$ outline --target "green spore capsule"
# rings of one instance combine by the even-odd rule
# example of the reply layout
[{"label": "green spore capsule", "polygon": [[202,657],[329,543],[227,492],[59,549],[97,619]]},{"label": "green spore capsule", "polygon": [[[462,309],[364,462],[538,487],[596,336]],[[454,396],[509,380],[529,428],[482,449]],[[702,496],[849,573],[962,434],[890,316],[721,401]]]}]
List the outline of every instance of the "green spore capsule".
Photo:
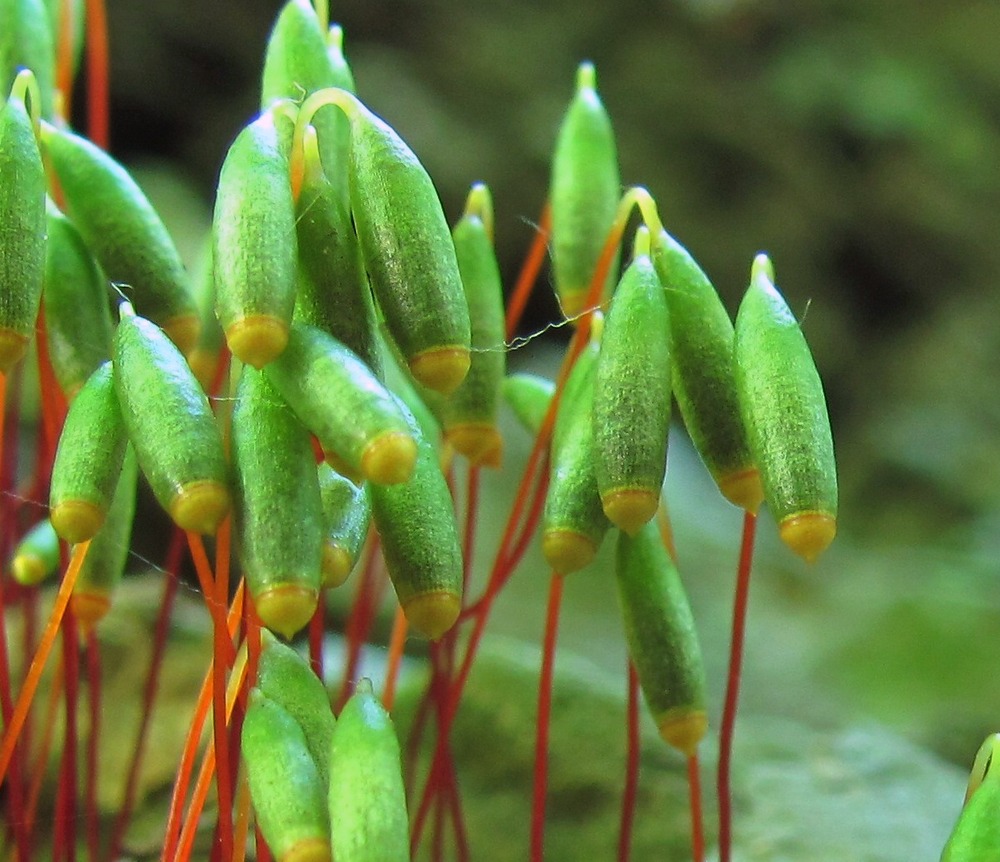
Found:
[{"label": "green spore capsule", "polygon": [[417,382],[439,392],[450,393],[464,380],[470,364],[470,320],[452,240],[437,192],[423,165],[396,132],[354,98],[346,102],[351,126],[350,169],[350,197],[355,226],[373,291],[392,335]]},{"label": "green spore capsule", "polygon": [[112,364],[106,361],[96,369],[80,390],[69,410],[60,437],[54,462],[50,487],[50,519],[59,536],[73,544],[93,538],[104,522],[118,483],[127,441],[126,424],[120,408],[113,377]]},{"label": "green spore capsule", "polygon": [[1000,819],[996,816],[1000,808],[1000,767],[996,762],[1000,757],[1000,735],[992,734],[983,744],[977,754],[969,781],[969,788],[964,806],[941,856],[941,862],[995,862],[1000,844]]},{"label": "green spore capsule", "polygon": [[679,574],[664,546],[655,523],[646,523],[633,537],[620,532],[616,549],[616,574],[624,626],[630,654],[635,666],[646,701],[663,739],[686,755],[693,755],[707,728],[704,669],[695,624]]},{"label": "green spore capsule", "polygon": [[739,398],[754,460],[759,467],[765,499],[777,523],[782,540],[806,561],[813,561],[834,540],[838,499],[836,469],[831,430],[821,381],[797,320],[774,285],[771,267],[766,255],[758,255],[752,268],[750,283],[737,315],[734,355]]},{"label": "green spore capsule", "polygon": [[128,557],[135,511],[138,470],[134,449],[128,446],[112,503],[104,523],[91,542],[77,578],[70,601],[71,608],[85,636],[107,613],[111,605],[112,595],[122,577]]},{"label": "green spore capsule", "polygon": [[763,498],[759,475],[752,458],[736,390],[733,354],[734,327],[718,295],[705,274],[687,251],[664,230],[653,241],[653,261],[666,292],[670,323],[674,394],[691,440],[724,497],[749,512],[756,512]]},{"label": "green spore capsule", "polygon": [[515,373],[507,376],[502,383],[501,392],[504,401],[508,404],[523,427],[533,435],[538,433],[543,422],[556,388],[555,382],[542,376],[528,373]]},{"label": "green spore capsule", "polygon": [[237,495],[237,521],[240,553],[246,580],[260,618],[269,627],[289,639],[309,621],[316,609],[319,595],[323,518],[315,463],[308,434],[288,405],[260,373],[245,367],[237,391],[232,423],[232,447]]},{"label": "green spore capsule", "polygon": [[337,862],[407,862],[410,858],[408,842],[408,823],[399,746],[391,717],[374,695],[370,680],[362,679],[341,712],[333,736],[330,759],[329,814],[334,854]]},{"label": "green spore capsule", "polygon": [[503,443],[497,424],[500,389],[506,367],[505,329],[502,282],[493,246],[493,208],[489,190],[485,185],[477,184],[470,191],[463,216],[452,233],[471,323],[471,364],[466,378],[446,399],[443,406],[443,425],[446,439],[473,464],[497,468],[501,463]]},{"label": "green spore capsule", "polygon": [[326,789],[311,755],[304,731],[287,710],[257,689],[252,689],[242,729],[241,748],[257,823],[277,862],[331,862],[330,827],[325,803]]},{"label": "green spore capsule", "polygon": [[113,362],[115,386],[129,438],[136,450],[139,466],[159,502],[178,526],[185,530],[213,535],[230,508],[226,461],[220,433],[207,399],[177,347],[160,328],[147,319],[137,316],[129,302],[119,305],[120,320],[115,335]]},{"label": "green spore capsule", "polygon": [[[554,152],[550,195],[552,212],[552,254],[556,289],[564,315],[571,320],[581,312],[601,250],[615,220],[621,189],[616,145],[610,120],[597,92],[594,66],[586,61],[578,67],[575,93],[559,130]],[[617,267],[611,266],[603,294],[610,292]]]},{"label": "green spore capsule", "polygon": [[55,573],[60,565],[59,538],[49,518],[43,518],[30,529],[18,543],[10,564],[11,574],[18,583],[24,586],[35,586]]},{"label": "green spore capsule", "polygon": [[0,92],[9,92],[13,81],[21,69],[30,69],[36,78],[40,97],[40,114],[46,118],[52,118],[54,108],[55,62],[55,45],[54,32],[44,0],[0,0],[0,20],[4,24],[0,31]]},{"label": "green spore capsule", "polygon": [[671,400],[671,371],[669,318],[666,298],[648,251],[648,232],[642,227],[637,234],[635,257],[619,281],[606,321],[594,381],[594,425],[597,484],[605,514],[619,528],[633,536],[656,512],[665,475]]},{"label": "green spore capsule", "polygon": [[190,352],[198,338],[198,314],[179,254],[163,223],[145,195],[126,170],[106,153],[82,136],[42,123],[42,140],[66,199],[71,218],[109,279],[128,288],[133,303],[145,317],[161,327],[184,355]]},{"label": "green spore capsule", "polygon": [[435,449],[440,449],[443,441],[442,429],[435,409],[428,403],[436,397],[435,408],[439,407],[444,397],[418,384],[405,366],[405,362],[384,331],[380,328],[379,344],[382,369],[386,388],[401,400],[406,407],[415,417],[421,432],[431,442]]},{"label": "green spore capsule", "polygon": [[542,550],[547,562],[559,574],[568,574],[583,568],[592,561],[610,524],[604,512],[598,492],[595,471],[596,450],[593,423],[593,386],[597,351],[594,345],[582,354],[567,381],[565,393],[558,409],[552,449],[551,476],[542,519]]},{"label": "green spore capsule", "polygon": [[326,786],[329,780],[329,753],[335,722],[328,693],[323,683],[306,661],[295,649],[280,642],[269,631],[264,630],[256,685],[262,694],[285,709],[302,729],[308,749],[317,768],[322,785]]},{"label": "green spore capsule", "polygon": [[297,246],[294,203],[289,178],[289,158],[293,124],[277,107],[266,111],[242,130],[229,149],[220,174],[213,218],[214,257],[217,315],[233,355],[258,369],[275,359],[285,349],[294,306],[297,271]]},{"label": "green spore capsule", "polygon": [[45,256],[45,174],[31,119],[22,98],[14,93],[0,108],[0,374],[6,374],[25,354],[29,340],[34,331],[42,291]]},{"label": "green spore capsule", "polygon": [[113,328],[106,280],[78,231],[50,200],[47,207],[47,233],[44,287],[46,326],[50,360],[57,380],[64,393],[71,402],[86,380],[100,364],[110,358]]},{"label": "green spore capsule", "polygon": [[215,282],[213,244],[210,231],[207,240],[203,246],[198,264],[192,280],[192,286],[199,318],[199,334],[195,346],[187,357],[189,365],[199,383],[206,392],[210,392],[217,372],[221,352],[225,339],[221,327],[215,314]]},{"label": "green spore capsule", "polygon": [[[357,239],[352,225],[349,205],[340,188],[331,183],[321,165],[316,134],[307,132],[304,139],[304,176],[297,206],[297,222],[299,257],[299,278],[295,309],[295,317],[332,335],[359,356],[378,377],[382,373],[380,349],[378,344],[376,313]],[[340,112],[327,109],[332,115]]]},{"label": "green spore capsule", "polygon": [[292,327],[287,348],[282,355],[265,369],[264,374],[291,406],[302,422],[318,439],[328,460],[335,469],[353,479],[366,478],[379,485],[403,482],[411,475],[417,455],[417,447],[397,403],[364,362],[336,339],[316,328],[295,321]]},{"label": "green spore capsule", "polygon": [[322,587],[327,588],[337,587],[345,582],[353,569],[363,546],[371,523],[371,502],[367,486],[358,487],[352,482],[335,471],[326,463],[318,465],[318,474],[325,527],[325,538],[321,557]]},{"label": "green spore capsule", "polygon": [[451,496],[439,465],[437,451],[421,433],[413,415],[400,404],[418,444],[418,455],[413,474],[406,483],[386,486],[369,485],[373,516],[381,540],[383,556],[399,602],[411,627],[432,640],[437,640],[455,624],[461,608],[462,592],[462,559]]}]

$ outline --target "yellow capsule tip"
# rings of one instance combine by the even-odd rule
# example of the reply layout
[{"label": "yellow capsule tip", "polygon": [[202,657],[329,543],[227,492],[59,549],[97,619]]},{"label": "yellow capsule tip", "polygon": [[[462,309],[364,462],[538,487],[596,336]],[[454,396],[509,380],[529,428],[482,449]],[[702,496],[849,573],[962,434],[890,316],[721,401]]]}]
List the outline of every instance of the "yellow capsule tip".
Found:
[{"label": "yellow capsule tip", "polygon": [[70,600],[70,607],[80,627],[81,636],[86,637],[96,624],[105,617],[109,610],[111,605],[110,595],[103,591],[84,591],[73,593]]},{"label": "yellow capsule tip", "polygon": [[764,498],[764,494],[757,468],[753,467],[747,469],[734,472],[718,478],[718,485],[721,493],[728,501],[752,514],[757,513]]},{"label": "yellow capsule tip", "polygon": [[414,596],[403,605],[403,611],[410,626],[416,631],[433,641],[437,640],[453,627],[459,616],[461,609],[461,596],[454,592],[445,590],[422,593]]},{"label": "yellow capsule tip", "polygon": [[187,356],[188,363],[195,377],[203,389],[207,392],[212,383],[218,360],[218,351],[213,351],[201,346],[195,346]]},{"label": "yellow capsule tip", "polygon": [[605,514],[614,525],[631,536],[635,536],[638,532],[656,513],[659,503],[659,493],[649,489],[628,488],[615,490],[603,495],[601,499]]},{"label": "yellow capsule tip", "polygon": [[670,745],[689,757],[695,754],[699,743],[706,733],[708,724],[707,716],[704,710],[693,709],[688,707],[680,707],[675,709],[669,710],[660,716],[657,723],[661,738]]},{"label": "yellow capsule tip", "polygon": [[308,623],[316,610],[319,596],[318,590],[295,584],[281,584],[265,590],[254,598],[257,613],[261,620],[268,628],[289,640]]},{"label": "yellow capsule tip", "polygon": [[354,561],[344,548],[332,542],[324,542],[321,559],[321,572],[322,582],[321,586],[325,589],[331,589],[342,585],[348,578],[353,568]]},{"label": "yellow capsule tip", "polygon": [[566,319],[573,322],[581,315],[585,308],[585,303],[587,292],[585,288],[581,290],[573,290],[565,289],[560,292],[559,299],[560,306],[563,314]]},{"label": "yellow capsule tip", "polygon": [[209,479],[190,482],[182,487],[170,503],[169,514],[174,521],[181,529],[206,535],[213,535],[229,511],[230,505],[229,493],[225,485],[216,480]]},{"label": "yellow capsule tip", "polygon": [[593,540],[576,531],[559,528],[554,528],[545,531],[542,538],[542,549],[546,560],[553,570],[564,575],[580,570],[590,563],[596,555],[597,547]]},{"label": "yellow capsule tip", "polygon": [[231,353],[245,363],[259,370],[282,353],[287,345],[289,334],[289,326],[286,322],[269,315],[250,315],[234,322],[225,330],[225,337]]},{"label": "yellow capsule tip", "polygon": [[23,586],[34,586],[41,582],[47,574],[47,568],[43,560],[34,553],[18,553],[11,562],[11,572],[15,580]]},{"label": "yellow capsule tip", "polygon": [[60,502],[50,510],[50,519],[57,534],[63,539],[71,544],[76,544],[93,538],[104,523],[106,510],[89,501],[80,499],[71,499]]},{"label": "yellow capsule tip", "polygon": [[320,838],[309,838],[298,841],[281,856],[279,862],[330,862],[332,855],[331,845],[328,840]]},{"label": "yellow capsule tip", "polygon": [[499,431],[493,423],[474,423],[470,422],[449,426],[445,432],[445,438],[457,451],[468,459],[472,465],[499,469],[502,459],[503,441]]},{"label": "yellow capsule tip", "polygon": [[386,431],[373,438],[363,450],[360,461],[362,474],[372,482],[383,485],[399,484],[405,482],[411,477],[417,458],[418,451],[416,442],[410,434],[402,431]]},{"label": "yellow capsule tip", "polygon": [[0,328],[0,373],[6,374],[16,363],[22,359],[27,350],[29,340],[28,336],[19,333],[6,328]]},{"label": "yellow capsule tip", "polygon": [[785,518],[779,523],[779,537],[791,550],[810,563],[814,562],[831,543],[835,537],[837,524],[834,516],[825,511],[800,512]]},{"label": "yellow capsule tip", "polygon": [[415,379],[424,386],[446,395],[454,391],[464,380],[469,370],[471,359],[469,348],[464,346],[444,346],[424,350],[409,358],[409,368]]},{"label": "yellow capsule tip", "polygon": [[183,355],[188,356],[196,346],[200,332],[201,324],[196,314],[192,313],[187,313],[174,316],[164,321],[162,329]]}]

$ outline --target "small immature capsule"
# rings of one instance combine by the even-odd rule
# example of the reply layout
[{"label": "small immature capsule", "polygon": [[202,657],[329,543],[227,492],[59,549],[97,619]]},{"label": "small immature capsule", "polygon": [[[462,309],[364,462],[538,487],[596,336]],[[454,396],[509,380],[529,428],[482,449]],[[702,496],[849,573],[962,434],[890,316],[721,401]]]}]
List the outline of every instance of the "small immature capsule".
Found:
[{"label": "small immature capsule", "polygon": [[242,130],[229,149],[220,173],[213,220],[214,258],[217,315],[233,355],[258,369],[280,355],[286,344],[294,306],[297,271],[297,245],[295,225],[295,208],[289,178],[289,158],[293,124],[277,107],[264,112]]},{"label": "small immature capsule", "polygon": [[113,363],[115,386],[129,438],[136,450],[140,469],[147,479],[157,499],[178,526],[185,530],[213,534],[228,512],[230,504],[227,477],[227,466],[220,433],[207,399],[179,350],[156,325],[136,314],[130,303],[124,302],[119,307],[120,318],[115,337]]},{"label": "small immature capsule", "polygon": [[1000,819],[996,816],[1000,807],[1000,769],[996,762],[1000,755],[1000,735],[992,734],[981,746],[970,775],[969,788],[964,806],[941,856],[941,862],[992,862],[997,859],[997,850],[1000,846]]},{"label": "small immature capsule", "polygon": [[514,373],[505,377],[501,389],[502,396],[524,428],[533,435],[538,433],[543,422],[556,388],[555,382],[547,378],[528,373]]},{"label": "small immature capsule", "polygon": [[23,586],[31,586],[36,585],[56,572],[60,563],[59,538],[49,518],[43,518],[31,528],[17,544],[10,566],[11,573],[16,581]]},{"label": "small immature capsule", "polygon": [[597,484],[605,513],[614,524],[631,535],[656,514],[665,475],[671,399],[670,333],[667,300],[649,255],[648,232],[642,227],[637,234],[635,257],[623,275],[616,290],[605,323],[594,383],[594,425]]},{"label": "small immature capsule", "polygon": [[52,118],[54,105],[55,59],[56,54],[54,31],[45,0],[4,0],[0,5],[0,19],[3,23],[0,33],[0,92],[8,92],[15,77],[23,69],[30,69],[36,78],[40,95],[40,114],[46,118]]},{"label": "small immature capsule", "polygon": [[341,712],[333,735],[330,763],[329,812],[334,854],[337,862],[406,862],[410,859],[407,814],[399,745],[391,718],[374,694],[369,680],[363,678]]},{"label": "small immature capsule", "polygon": [[392,335],[418,383],[447,394],[463,381],[470,365],[470,321],[452,239],[437,193],[427,172],[410,149],[390,126],[354,99],[351,111],[350,186],[352,213],[373,292]]},{"label": "small immature capsule", "polygon": [[60,437],[53,468],[50,489],[50,518],[59,536],[73,544],[93,538],[103,524],[117,487],[127,442],[127,432],[115,387],[111,362],[104,362],[87,380],[69,409]]},{"label": "small immature capsule", "polygon": [[[596,90],[594,66],[590,63],[582,63],[577,71],[576,91],[559,131],[553,159],[551,188],[553,261],[556,290],[566,318],[572,318],[580,313],[605,240],[615,220],[621,189],[616,146],[610,120]],[[616,267],[612,266],[604,288],[605,295],[611,290]]]},{"label": "small immature capsule", "polygon": [[325,804],[326,788],[311,755],[303,730],[287,710],[257,689],[252,689],[242,730],[241,747],[257,823],[277,862],[331,862],[330,827]]},{"label": "small immature capsule", "polygon": [[143,315],[161,327],[184,355],[191,351],[198,337],[197,310],[178,251],[156,211],[127,171],[106,153],[87,140],[66,130],[42,124],[42,140],[68,204],[71,218],[109,279],[130,289],[133,302]]},{"label": "small immature capsule", "polygon": [[421,433],[413,415],[400,404],[418,444],[418,455],[413,474],[406,483],[391,485],[369,485],[374,520],[381,540],[384,559],[400,605],[411,627],[432,640],[437,640],[453,626],[460,613],[463,589],[461,552],[451,496],[439,465],[437,451]]},{"label": "small immature capsule", "polygon": [[411,475],[417,455],[417,448],[404,417],[392,396],[355,354],[331,336],[311,326],[295,322],[291,328],[288,345],[283,354],[265,369],[264,374],[286,400],[309,431],[316,435],[330,464],[353,479],[367,478],[374,483],[387,484],[403,482]]},{"label": "small immature capsule", "polygon": [[655,523],[647,523],[633,537],[620,532],[616,552],[616,573],[624,625],[630,655],[635,665],[647,704],[664,740],[688,756],[693,755],[707,728],[705,680],[700,647],[692,614],[678,572],[665,548]]},{"label": "small immature capsule", "polygon": [[653,241],[653,261],[666,292],[670,322],[674,393],[691,440],[724,497],[747,511],[756,512],[763,498],[759,475],[753,462],[736,390],[733,354],[733,325],[718,295],[705,274],[685,249],[664,230]]},{"label": "small immature capsule", "polygon": [[748,431],[752,455],[759,468],[767,504],[777,522],[782,540],[806,561],[812,561],[831,543],[836,531],[837,499],[837,476],[830,425],[821,381],[797,320],[773,284],[770,261],[760,254],[753,264],[750,283],[737,315],[735,346],[736,380],[744,422]]},{"label": "small immature capsule", "polygon": [[23,100],[14,93],[0,108],[0,374],[6,374],[23,356],[34,330],[42,291],[45,256],[45,175],[31,119]]},{"label": "small immature capsule", "polygon": [[236,510],[240,552],[245,576],[261,621],[289,639],[314,615],[319,596],[323,518],[315,463],[308,434],[287,404],[260,373],[245,366],[238,388],[232,420],[232,448],[237,496]]},{"label": "small immature capsule", "polygon": [[332,469],[327,463],[318,465],[318,473],[325,527],[325,536],[321,559],[322,587],[327,588],[338,587],[346,581],[356,563],[368,533],[371,522],[371,502],[367,485],[358,486]]}]

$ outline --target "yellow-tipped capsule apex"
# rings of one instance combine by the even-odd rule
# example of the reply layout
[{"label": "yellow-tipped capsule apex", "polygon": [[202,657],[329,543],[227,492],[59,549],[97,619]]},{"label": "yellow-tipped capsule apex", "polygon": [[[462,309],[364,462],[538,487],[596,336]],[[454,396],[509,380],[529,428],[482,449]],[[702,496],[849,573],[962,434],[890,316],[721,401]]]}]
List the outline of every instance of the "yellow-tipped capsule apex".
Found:
[{"label": "yellow-tipped capsule apex", "polygon": [[453,627],[461,611],[461,596],[449,591],[435,591],[416,595],[403,605],[403,610],[410,627],[433,641],[437,640]]},{"label": "yellow-tipped capsule apex", "polygon": [[182,529],[207,535],[214,535],[230,508],[230,498],[226,486],[215,480],[198,480],[183,486],[170,503],[169,514],[176,524]]},{"label": "yellow-tipped capsule apex", "polygon": [[72,544],[76,544],[94,537],[104,522],[106,514],[104,510],[88,501],[80,499],[69,499],[52,508],[50,512],[50,518],[57,533],[61,538]]},{"label": "yellow-tipped capsule apex", "polygon": [[74,592],[70,600],[70,606],[80,628],[81,637],[86,637],[96,624],[105,617],[109,610],[111,605],[110,595],[105,592]]},{"label": "yellow-tipped capsule apex", "polygon": [[325,590],[340,586],[347,580],[353,567],[353,561],[348,551],[338,545],[328,542],[323,546],[321,561],[322,586]]},{"label": "yellow-tipped capsule apex", "polygon": [[707,731],[707,714],[702,710],[693,710],[685,708],[670,710],[659,718],[658,727],[661,737],[667,743],[689,757],[695,754],[699,743]]},{"label": "yellow-tipped capsule apex", "polygon": [[197,344],[201,326],[197,314],[187,314],[177,315],[166,320],[162,326],[163,330],[184,356],[188,356],[194,349]]},{"label": "yellow-tipped capsule apex", "polygon": [[498,429],[492,423],[463,423],[446,429],[446,439],[459,453],[463,455],[475,466],[484,466],[496,469],[501,465],[503,441]]},{"label": "yellow-tipped capsule apex", "polygon": [[446,346],[429,349],[417,354],[410,359],[409,366],[411,372],[418,382],[429,388],[446,395],[455,390],[466,377],[471,363],[470,350],[465,346]]},{"label": "yellow-tipped capsule apex", "polygon": [[542,536],[542,550],[548,564],[558,573],[567,574],[577,571],[587,566],[596,556],[597,546],[593,540],[579,532],[563,529],[549,529]]},{"label": "yellow-tipped capsule apex", "polygon": [[308,623],[316,610],[319,596],[318,591],[294,584],[281,584],[263,592],[255,599],[256,609],[261,620],[268,628],[289,640]]},{"label": "yellow-tipped capsule apex", "polygon": [[836,518],[826,512],[805,512],[786,517],[779,525],[779,534],[782,541],[793,551],[807,562],[814,562],[831,543],[836,535]]},{"label": "yellow-tipped capsule apex", "polygon": [[289,331],[287,324],[275,317],[263,315],[252,315],[240,319],[229,327],[225,334],[227,343],[232,353],[242,361],[252,366],[258,370],[281,354],[288,343]]},{"label": "yellow-tipped capsule apex", "polygon": [[608,518],[616,527],[633,536],[654,516],[659,504],[659,494],[647,489],[621,489],[602,495],[603,509]]},{"label": "yellow-tipped capsule apex", "polygon": [[304,840],[296,844],[282,856],[281,862],[328,862],[331,858],[331,849],[328,841],[313,838]]},{"label": "yellow-tipped capsule apex", "polygon": [[721,477],[718,481],[718,487],[725,498],[735,505],[752,514],[756,514],[764,498],[759,472],[756,468],[750,468]]},{"label": "yellow-tipped capsule apex", "polygon": [[417,445],[411,434],[399,431],[388,431],[377,436],[367,445],[361,455],[361,468],[364,476],[373,482],[381,484],[396,484],[405,482],[411,477],[417,457]]}]

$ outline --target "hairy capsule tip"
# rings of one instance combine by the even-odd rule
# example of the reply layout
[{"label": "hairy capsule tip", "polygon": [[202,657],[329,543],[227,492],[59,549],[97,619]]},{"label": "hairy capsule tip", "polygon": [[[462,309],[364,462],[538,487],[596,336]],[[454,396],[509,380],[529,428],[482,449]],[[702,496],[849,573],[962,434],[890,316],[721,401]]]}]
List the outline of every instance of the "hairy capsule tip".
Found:
[{"label": "hairy capsule tip", "polygon": [[319,838],[309,838],[298,842],[286,851],[279,862],[330,862],[332,854],[330,842]]},{"label": "hairy capsule tip", "polygon": [[85,592],[74,592],[70,600],[70,604],[73,614],[79,625],[81,637],[86,637],[93,628],[109,611],[111,604],[110,594],[103,591],[87,591]]},{"label": "hairy capsule tip", "polygon": [[788,547],[807,562],[814,562],[833,540],[836,533],[836,518],[827,512],[813,511],[793,514],[783,519],[779,525],[779,536]]},{"label": "hairy capsule tip", "polygon": [[608,492],[601,497],[604,511],[611,523],[631,536],[635,536],[638,532],[656,513],[659,503],[659,494],[652,490],[640,488],[624,488]]},{"label": "hairy capsule tip", "polygon": [[371,481],[383,485],[399,484],[407,481],[411,476],[416,463],[418,450],[416,441],[410,434],[402,431],[386,431],[378,435],[368,443],[361,455],[361,469],[364,476]]},{"label": "hairy capsule tip", "polygon": [[177,315],[167,319],[161,327],[170,339],[185,357],[189,355],[196,346],[200,332],[201,326],[200,320],[196,314],[191,313]]},{"label": "hairy capsule tip", "polygon": [[578,532],[566,529],[553,528],[544,532],[542,539],[542,549],[546,560],[553,570],[564,575],[580,570],[589,564],[596,555],[597,545],[588,537]]},{"label": "hairy capsule tip", "polygon": [[0,328],[0,373],[7,373],[26,353],[29,340],[26,336],[6,328]]},{"label": "hairy capsule tip", "polygon": [[453,592],[442,590],[423,593],[414,596],[403,605],[403,611],[409,624],[412,628],[432,641],[437,640],[451,629],[457,620],[461,610],[461,596]]},{"label": "hairy capsule tip", "polygon": [[103,524],[107,513],[99,507],[88,501],[79,499],[70,499],[60,503],[50,510],[50,520],[58,535],[63,539],[71,544],[76,544],[93,538]]},{"label": "hairy capsule tip", "polygon": [[208,479],[191,482],[181,487],[170,503],[169,514],[180,529],[213,536],[230,509],[230,497],[227,488],[216,480]]},{"label": "hairy capsule tip", "polygon": [[499,431],[494,424],[482,422],[469,422],[450,426],[445,433],[446,440],[474,466],[484,466],[495,469],[500,467],[502,458],[503,442]]},{"label": "hairy capsule tip", "polygon": [[353,568],[353,561],[350,555],[344,548],[337,544],[325,541],[322,551],[321,562],[321,588],[326,589],[334,588],[343,584],[349,576]]},{"label": "hairy capsule tip", "polygon": [[11,573],[15,580],[23,586],[34,586],[44,580],[49,571],[47,564],[40,556],[31,552],[23,552],[17,554],[11,562]]},{"label": "hairy capsule tip", "polygon": [[409,369],[418,382],[429,388],[446,395],[455,390],[466,377],[471,363],[470,350],[465,346],[443,346],[421,351],[409,359]]},{"label": "hairy capsule tip", "polygon": [[268,628],[289,640],[309,622],[317,608],[319,594],[317,590],[294,584],[280,584],[262,592],[254,598],[255,606],[260,619]]},{"label": "hairy capsule tip", "polygon": [[237,358],[259,370],[265,365],[279,356],[285,349],[289,336],[288,324],[275,317],[266,315],[251,315],[234,322],[225,332],[226,341],[231,351]]},{"label": "hairy capsule tip", "polygon": [[753,467],[721,477],[718,482],[720,491],[724,497],[735,505],[752,514],[756,514],[764,498],[764,494],[757,468]]},{"label": "hairy capsule tip", "polygon": [[700,709],[693,709],[689,707],[681,707],[676,709],[669,710],[658,718],[658,726],[661,738],[670,745],[690,757],[696,753],[697,746],[706,733],[708,724],[706,712]]}]

